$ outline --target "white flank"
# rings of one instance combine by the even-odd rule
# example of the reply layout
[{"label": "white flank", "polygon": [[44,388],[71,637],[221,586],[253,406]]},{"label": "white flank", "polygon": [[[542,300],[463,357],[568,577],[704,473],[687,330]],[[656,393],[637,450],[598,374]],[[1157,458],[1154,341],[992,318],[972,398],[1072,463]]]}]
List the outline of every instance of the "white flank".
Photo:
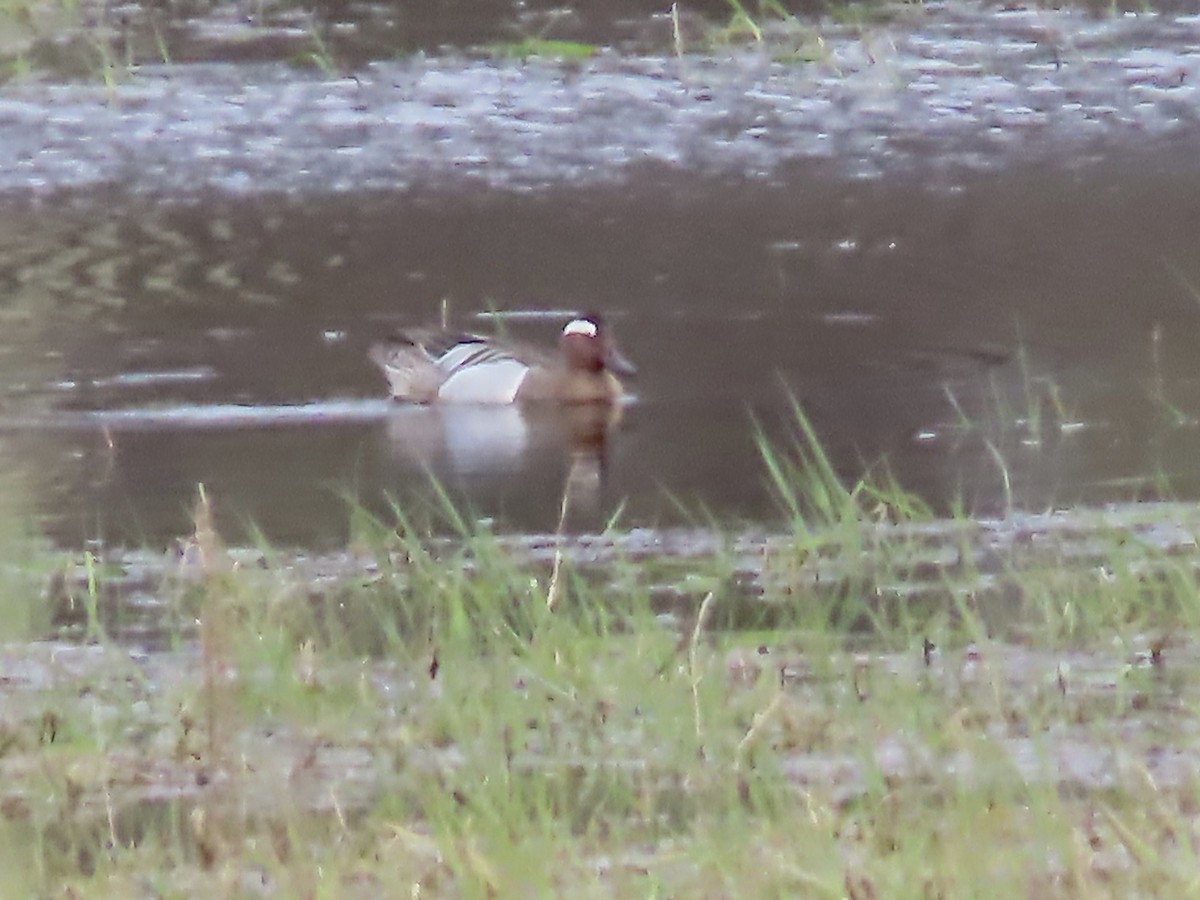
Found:
[{"label": "white flank", "polygon": [[528,365],[512,359],[503,359],[490,362],[478,363],[464,367],[453,373],[441,386],[438,395],[440,401],[499,404],[512,403],[529,370]]},{"label": "white flank", "polygon": [[597,334],[597,328],[594,322],[584,319],[576,319],[571,321],[563,328],[563,335],[581,334],[591,338],[595,338]]}]

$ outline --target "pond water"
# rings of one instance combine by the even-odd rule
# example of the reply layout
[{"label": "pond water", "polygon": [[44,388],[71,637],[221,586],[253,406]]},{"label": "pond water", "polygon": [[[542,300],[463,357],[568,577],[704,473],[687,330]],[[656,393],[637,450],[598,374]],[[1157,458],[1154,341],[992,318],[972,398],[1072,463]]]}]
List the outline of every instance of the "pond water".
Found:
[{"label": "pond water", "polygon": [[581,528],[619,512],[625,524],[772,519],[777,513],[755,442],[758,429],[781,444],[794,432],[792,400],[801,404],[847,480],[881,464],[936,508],[982,512],[1200,493],[1200,253],[1200,108],[1195,104],[1200,19],[1161,15],[1114,17],[932,6],[918,18],[860,33],[827,27],[825,59],[785,65],[758,48],[699,58],[605,53],[582,63],[492,61],[454,54],[361,64],[349,78],[269,62],[144,66],[117,85],[11,83],[0,92],[0,150],[15,163],[0,168],[0,445],[7,505],[30,515],[57,541],[161,542],[186,530],[197,482],[207,485],[233,541],[259,529],[275,542],[332,545],[346,539],[348,500],[380,513],[428,495],[431,472],[461,506],[508,529],[551,530],[581,458],[576,424],[542,412],[417,410],[392,403],[365,350],[388,329],[440,319],[550,341],[570,310],[603,310],[640,375],[598,461],[589,451]]}]

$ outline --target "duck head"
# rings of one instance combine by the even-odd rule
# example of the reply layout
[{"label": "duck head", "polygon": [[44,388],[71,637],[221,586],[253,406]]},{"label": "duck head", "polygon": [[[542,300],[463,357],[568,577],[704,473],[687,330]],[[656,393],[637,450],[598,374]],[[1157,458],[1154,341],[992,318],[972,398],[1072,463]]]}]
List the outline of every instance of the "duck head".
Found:
[{"label": "duck head", "polygon": [[601,318],[595,314],[585,314],[569,321],[564,327],[560,341],[565,358],[572,369],[593,372],[610,371],[619,376],[632,376],[636,374],[636,368],[619,350],[606,329]]}]

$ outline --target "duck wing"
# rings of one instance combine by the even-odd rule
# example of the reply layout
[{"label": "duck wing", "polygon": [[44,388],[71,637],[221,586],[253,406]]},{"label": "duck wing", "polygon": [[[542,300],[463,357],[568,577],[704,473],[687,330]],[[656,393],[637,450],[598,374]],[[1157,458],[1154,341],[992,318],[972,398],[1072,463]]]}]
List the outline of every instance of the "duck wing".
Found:
[{"label": "duck wing", "polygon": [[515,362],[525,364],[523,360],[509,348],[477,336],[460,336],[455,340],[447,343],[442,350],[440,345],[426,345],[427,350],[436,357],[435,363],[447,378],[459,372],[476,367],[503,362]]},{"label": "duck wing", "polygon": [[395,341],[409,343],[419,348],[432,360],[436,362],[456,346],[469,344],[486,343],[488,338],[475,333],[433,328],[414,328],[397,332],[393,337]]},{"label": "duck wing", "polygon": [[455,372],[474,366],[500,362],[516,362],[528,367],[550,368],[560,363],[559,355],[544,348],[499,337],[470,332],[433,329],[413,329],[401,333],[399,337],[419,347],[448,377]]},{"label": "duck wing", "polygon": [[557,363],[555,357],[542,350],[470,332],[415,328],[398,331],[387,340],[372,347],[369,356],[386,374],[395,397],[422,403],[430,402],[439,397],[477,402],[510,402],[530,367],[548,367]]}]

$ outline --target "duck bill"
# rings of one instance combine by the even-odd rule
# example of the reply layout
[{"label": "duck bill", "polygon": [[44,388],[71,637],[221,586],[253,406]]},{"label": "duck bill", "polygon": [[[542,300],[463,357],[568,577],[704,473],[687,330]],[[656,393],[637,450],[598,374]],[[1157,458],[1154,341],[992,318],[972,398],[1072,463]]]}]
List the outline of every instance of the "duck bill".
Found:
[{"label": "duck bill", "polygon": [[637,375],[637,368],[615,346],[609,346],[605,356],[605,366],[615,374],[627,377],[631,377]]}]

